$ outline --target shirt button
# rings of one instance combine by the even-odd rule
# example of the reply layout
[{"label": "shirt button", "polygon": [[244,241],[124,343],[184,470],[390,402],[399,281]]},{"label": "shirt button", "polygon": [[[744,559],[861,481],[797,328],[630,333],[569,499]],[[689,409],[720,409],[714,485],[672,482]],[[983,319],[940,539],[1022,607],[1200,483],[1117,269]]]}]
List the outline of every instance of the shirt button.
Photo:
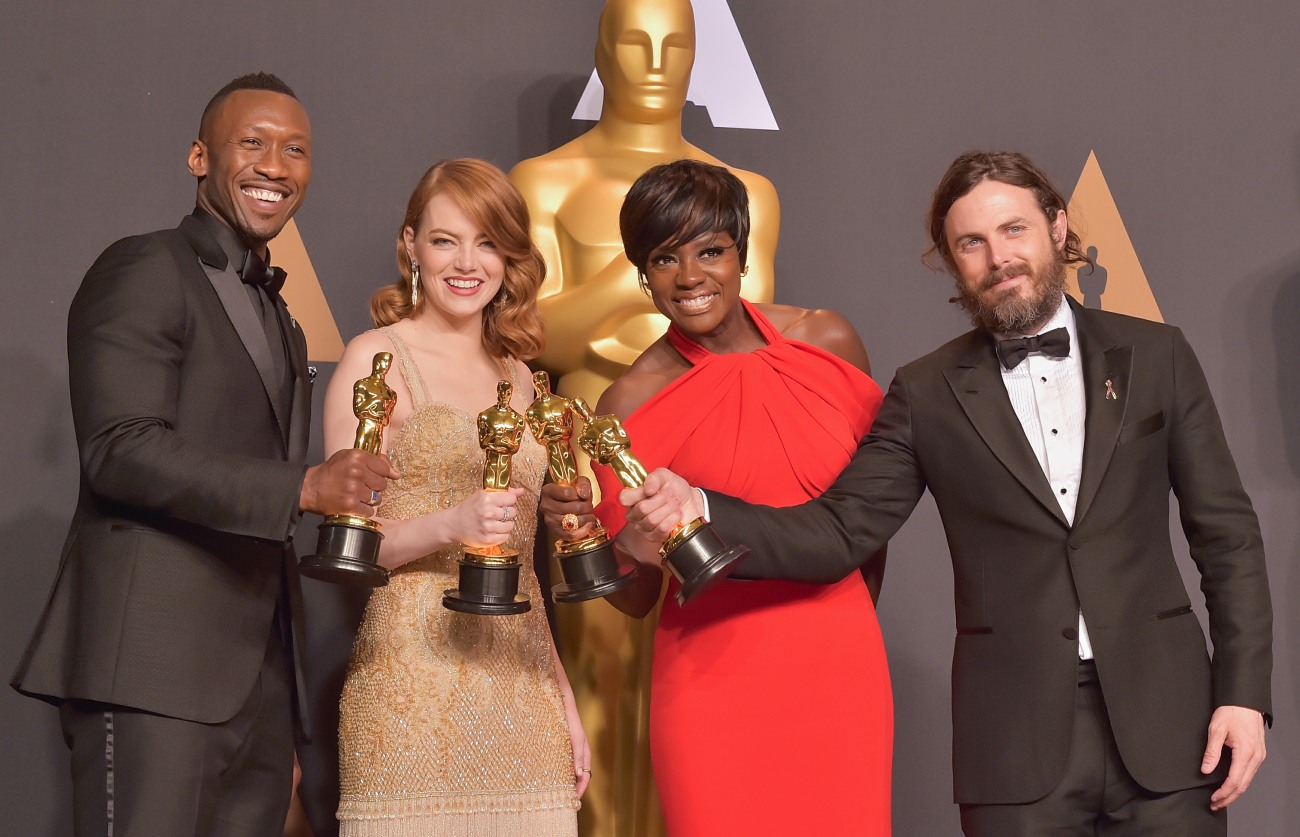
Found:
[{"label": "shirt button", "polygon": [[1045,376],[1040,378],[1041,382],[1047,382],[1047,376],[1046,378]]},{"label": "shirt button", "polygon": [[1055,436],[1056,435],[1058,435],[1059,430],[1055,429],[1051,429],[1051,434]]},{"label": "shirt button", "polygon": [[1058,490],[1061,495],[1065,495],[1067,492],[1066,488],[1062,488]]}]

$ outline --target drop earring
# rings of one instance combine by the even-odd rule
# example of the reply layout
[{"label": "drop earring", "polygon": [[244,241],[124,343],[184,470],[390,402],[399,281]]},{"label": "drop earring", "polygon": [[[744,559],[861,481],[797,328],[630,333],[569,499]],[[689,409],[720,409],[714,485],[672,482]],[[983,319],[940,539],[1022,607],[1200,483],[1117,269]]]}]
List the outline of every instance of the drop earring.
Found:
[{"label": "drop earring", "polygon": [[411,263],[411,309],[414,310],[418,305],[419,299],[420,277],[420,270],[418,264],[413,261]]}]

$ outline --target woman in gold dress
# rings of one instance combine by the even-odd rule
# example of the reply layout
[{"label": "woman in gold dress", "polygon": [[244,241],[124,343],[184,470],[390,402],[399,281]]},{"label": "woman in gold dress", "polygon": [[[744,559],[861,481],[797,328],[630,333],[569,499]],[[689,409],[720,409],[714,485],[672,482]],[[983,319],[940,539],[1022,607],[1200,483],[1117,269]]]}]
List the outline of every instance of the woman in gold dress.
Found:
[{"label": "woman in gold dress", "polygon": [[[513,460],[510,490],[485,492],[475,416],[495,401],[498,380],[513,382],[513,408],[525,412],[532,390],[525,361],[540,353],[543,330],[535,299],[546,269],[529,236],[528,208],[500,170],[480,160],[443,160],[426,173],[413,193],[396,243],[400,280],[375,292],[370,305],[376,328],[351,340],[331,380],[325,407],[326,450],[351,446],[356,424],[350,382],[369,373],[375,352],[391,351],[398,374],[387,377],[398,397],[383,445],[402,478],[390,482],[375,511],[385,534],[379,562],[390,571],[390,583],[372,593],[354,648],[341,701],[340,741],[341,799],[338,813],[342,835],[566,835],[576,835],[576,808],[590,774],[590,751],[540,604],[543,596],[529,561],[547,452],[528,435]],[[488,617],[453,612],[442,606],[443,591],[457,586],[457,561],[465,546],[506,545],[518,551],[524,564],[519,587],[537,606],[523,615]]]}]

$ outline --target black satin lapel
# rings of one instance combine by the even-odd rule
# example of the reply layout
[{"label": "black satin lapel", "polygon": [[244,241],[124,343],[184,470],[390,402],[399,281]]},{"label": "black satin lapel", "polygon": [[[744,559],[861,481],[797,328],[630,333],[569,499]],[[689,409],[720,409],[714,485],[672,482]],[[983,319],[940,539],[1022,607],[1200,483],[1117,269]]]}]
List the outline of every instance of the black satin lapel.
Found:
[{"label": "black satin lapel", "polygon": [[1080,340],[1084,353],[1083,374],[1086,404],[1085,439],[1079,495],[1075,517],[1075,525],[1083,520],[1096,495],[1116,447],[1125,416],[1130,388],[1133,349],[1132,345],[1116,346],[1105,351],[1089,349],[1091,335],[1086,335],[1081,317],[1079,323]]},{"label": "black satin lapel", "polygon": [[290,373],[293,379],[292,396],[286,443],[289,460],[293,462],[305,462],[309,442],[312,383],[310,377],[305,336],[295,319],[290,316],[282,298],[276,305],[282,331],[286,336],[289,351]]},{"label": "black satin lapel", "polygon": [[286,435],[288,424],[284,406],[281,402],[280,387],[275,383],[277,378],[264,328],[260,317],[254,309],[244,285],[232,271],[219,270],[205,263],[204,267],[209,280],[242,344],[256,368],[281,430],[282,437]]},{"label": "black satin lapel", "polygon": [[1061,521],[1067,523],[1039,462],[1010,403],[993,350],[989,346],[986,359],[982,357],[972,365],[946,370],[945,376],[958,402],[976,430],[993,453],[1016,479],[1047,509]]}]

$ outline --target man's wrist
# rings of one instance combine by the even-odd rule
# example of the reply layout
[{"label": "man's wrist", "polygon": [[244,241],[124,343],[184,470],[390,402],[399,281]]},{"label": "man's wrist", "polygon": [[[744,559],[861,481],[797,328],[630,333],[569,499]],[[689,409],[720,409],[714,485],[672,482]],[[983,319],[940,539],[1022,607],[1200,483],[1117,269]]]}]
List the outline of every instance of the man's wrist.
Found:
[{"label": "man's wrist", "polygon": [[703,489],[697,487],[693,489],[697,494],[700,500],[702,511],[701,517],[703,518],[705,522],[711,522],[710,510],[707,495]]}]

